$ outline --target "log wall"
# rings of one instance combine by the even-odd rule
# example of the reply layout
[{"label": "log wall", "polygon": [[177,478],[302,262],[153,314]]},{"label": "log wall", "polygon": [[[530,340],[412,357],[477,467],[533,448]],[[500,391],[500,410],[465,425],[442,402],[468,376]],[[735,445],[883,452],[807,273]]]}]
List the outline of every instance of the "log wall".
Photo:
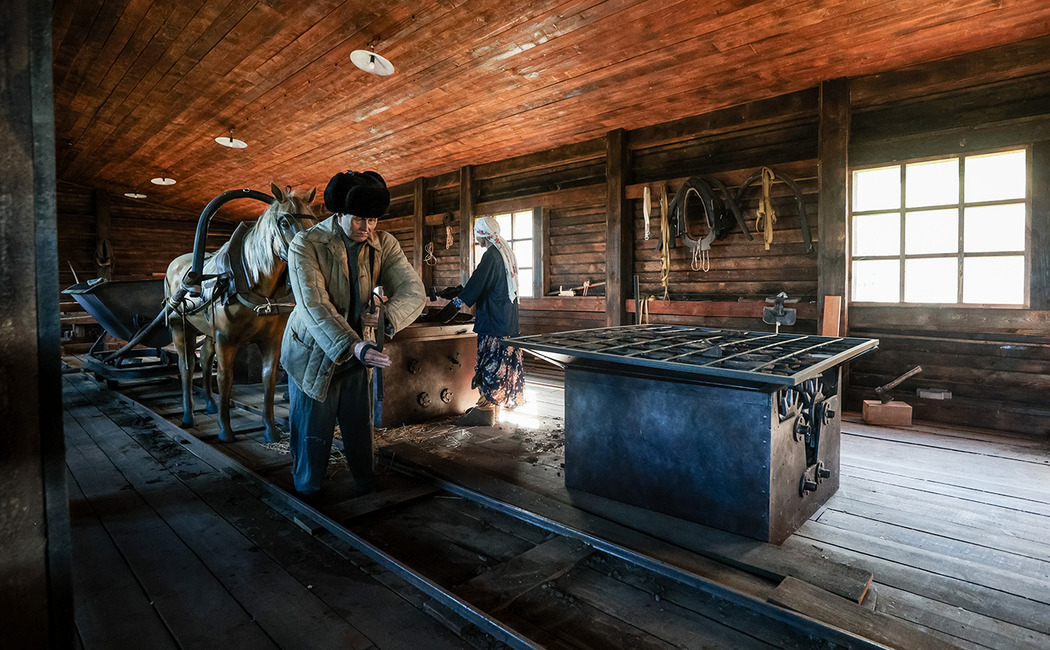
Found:
[{"label": "log wall", "polygon": [[[849,334],[880,339],[880,351],[852,364],[846,407],[858,408],[861,399],[873,397],[873,389],[919,364],[923,372],[899,386],[894,394],[912,404],[916,418],[987,427],[1045,436],[1050,432],[1050,317],[1050,128],[1050,65],[1046,58],[1048,39],[1035,39],[971,56],[852,81],[853,133],[850,156],[852,165],[872,164],[919,157],[1031,145],[1032,193],[1030,302],[1026,307],[1010,308],[851,305]],[[952,393],[952,400],[921,399],[914,392],[919,387],[946,389]]]},{"label": "log wall", "polygon": [[[394,233],[429,285],[438,290],[459,284],[471,241],[463,235],[461,217],[533,209],[540,215],[537,268],[543,269],[541,296],[522,300],[521,323],[525,334],[604,326],[613,311],[605,301],[606,286],[595,286],[587,296],[561,297],[557,290],[612,279],[627,284],[635,275],[651,321],[770,331],[760,318],[766,299],[781,291],[798,300],[798,323],[785,331],[815,333],[821,320],[819,250],[805,250],[800,215],[785,185],[773,185],[773,204],[777,214],[773,243],[766,251],[753,219],[760,188],[753,185],[744,202],[751,242],[736,228],[712,246],[709,271],[695,270],[687,247],[669,249],[668,301],[663,300],[659,194],[665,186],[671,197],[691,175],[714,175],[735,191],[753,171],[769,165],[800,183],[813,242],[820,242],[817,217],[820,182],[821,94],[815,88],[666,123],[498,162],[474,166],[392,187],[391,213],[378,227]],[[953,401],[934,403],[910,396],[917,418],[984,425],[1045,436],[1050,409],[1043,404],[1050,362],[1050,144],[1050,37],[898,71],[849,80],[849,163],[855,165],[1017,145],[1034,147],[1031,304],[1021,309],[990,309],[847,305],[848,335],[879,337],[882,349],[852,365],[846,406],[853,409],[878,386],[918,363],[926,370],[902,386],[902,395],[918,385],[951,389]],[[190,247],[196,215],[176,217],[134,202],[111,199],[116,278],[161,272],[171,256]],[[60,259],[90,269],[95,219],[90,191],[60,186]],[[628,272],[611,272],[608,204],[622,186],[630,232],[616,247],[633,248]],[[650,238],[645,240],[642,198],[646,185],[652,192]],[[622,308],[632,320],[637,312],[634,296],[619,285],[616,294],[628,296]],[[452,246],[446,249],[445,222],[452,225]],[[433,258],[425,263],[422,251],[433,242]],[[606,177],[617,168],[615,183]]]},{"label": "log wall", "polygon": [[[98,191],[65,182],[57,182],[58,262],[59,289],[65,289],[79,281],[84,282],[100,276],[96,260],[96,238],[100,212],[109,214],[110,279],[115,281],[138,280],[163,276],[169,263],[176,257],[193,250],[199,213],[175,210],[143,201],[117,196],[99,196]],[[99,336],[101,330],[76,302],[67,296],[59,295],[63,341],[67,352],[81,352]],[[209,228],[208,250],[215,250],[230,237],[236,224],[224,222],[216,215]]]}]

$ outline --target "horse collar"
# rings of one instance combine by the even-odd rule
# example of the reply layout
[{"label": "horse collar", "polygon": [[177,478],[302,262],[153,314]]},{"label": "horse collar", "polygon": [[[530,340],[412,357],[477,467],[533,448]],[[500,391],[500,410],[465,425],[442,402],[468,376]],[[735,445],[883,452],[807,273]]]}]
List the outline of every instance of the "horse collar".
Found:
[{"label": "horse collar", "polygon": [[256,294],[252,289],[247,265],[244,254],[244,240],[252,222],[240,222],[231,237],[225,262],[223,272],[232,276],[231,297],[235,296],[243,305],[253,308],[259,315],[266,315],[282,313],[289,313],[293,304],[290,290],[285,294],[272,299]]}]

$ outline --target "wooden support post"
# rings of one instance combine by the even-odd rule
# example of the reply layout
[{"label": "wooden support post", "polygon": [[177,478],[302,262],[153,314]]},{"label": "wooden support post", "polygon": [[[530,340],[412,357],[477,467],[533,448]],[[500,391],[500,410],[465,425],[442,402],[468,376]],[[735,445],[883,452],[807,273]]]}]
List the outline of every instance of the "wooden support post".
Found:
[{"label": "wooden support post", "polygon": [[433,287],[433,267],[424,263],[426,242],[425,238],[425,216],[428,212],[428,207],[426,199],[426,177],[417,177],[414,182],[413,205],[413,249],[414,253],[413,264],[425,287]]},{"label": "wooden support post", "polygon": [[550,230],[547,216],[542,208],[537,207],[533,209],[533,261],[534,265],[533,278],[533,296],[538,299],[546,295],[547,288],[546,281],[550,276],[549,251],[549,234]]},{"label": "wooden support post", "polygon": [[473,244],[473,230],[475,199],[473,183],[473,166],[467,165],[462,167],[460,171],[459,199],[460,207],[459,240],[460,248],[460,283],[465,285],[471,273],[471,263]]},{"label": "wooden support post", "polygon": [[631,283],[633,276],[633,223],[628,212],[626,193],[629,171],[629,153],[627,149],[625,130],[618,129],[608,132],[606,154],[607,166],[606,171],[607,185],[606,218],[607,232],[606,255],[606,319],[608,327],[628,324],[625,301],[632,291]]},{"label": "wooden support post", "polygon": [[0,448],[5,470],[0,474],[0,543],[5,571],[0,592],[0,628],[8,645],[44,648],[74,647],[74,636],[70,535],[63,424],[58,272],[54,119],[50,4],[27,0],[0,2],[0,142],[0,222],[5,226],[0,244],[0,310],[4,315],[4,326],[0,330],[0,420],[3,424]]},{"label": "wooden support post", "polygon": [[[849,80],[837,79],[822,83],[820,87],[818,151],[819,169],[818,179],[819,189],[817,225],[818,237],[817,247],[818,261],[818,304],[825,304],[827,296],[847,296],[848,210],[848,149],[850,133],[850,117]],[[848,333],[848,301],[842,305],[840,331]],[[818,331],[824,331],[822,315]]]},{"label": "wooden support post", "polygon": [[1050,175],[1046,170],[1050,169],[1050,142],[1044,141],[1033,144],[1031,169],[1038,171],[1032,175],[1032,195],[1031,252],[1030,307],[1034,310],[1050,310],[1050,257],[1044,253],[1050,248]]},{"label": "wooden support post", "polygon": [[113,256],[110,241],[110,227],[111,223],[110,212],[110,197],[107,191],[97,188],[94,192],[94,207],[96,219],[96,243],[94,261],[95,261],[97,277],[107,280],[112,280],[113,262]]}]

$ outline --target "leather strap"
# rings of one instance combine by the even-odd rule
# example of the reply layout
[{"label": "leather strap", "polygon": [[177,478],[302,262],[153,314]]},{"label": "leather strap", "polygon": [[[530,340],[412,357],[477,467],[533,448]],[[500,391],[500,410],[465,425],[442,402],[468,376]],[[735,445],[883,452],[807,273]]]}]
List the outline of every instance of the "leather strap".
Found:
[{"label": "leather strap", "polygon": [[740,205],[745,194],[753,184],[761,178],[763,169],[769,169],[773,174],[774,180],[780,181],[786,184],[793,194],[801,224],[801,228],[807,254],[811,254],[814,250],[808,218],[801,190],[794,180],[772,168],[762,168],[753,173],[740,187],[736,195],[736,202]]}]

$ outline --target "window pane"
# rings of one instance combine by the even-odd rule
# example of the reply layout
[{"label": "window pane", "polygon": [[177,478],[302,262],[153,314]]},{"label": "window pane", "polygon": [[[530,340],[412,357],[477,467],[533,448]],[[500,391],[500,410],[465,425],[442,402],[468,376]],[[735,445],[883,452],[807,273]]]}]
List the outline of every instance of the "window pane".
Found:
[{"label": "window pane", "polygon": [[882,214],[858,215],[853,217],[853,256],[861,256],[900,255],[900,217],[898,213],[884,213]]},{"label": "window pane", "polygon": [[967,208],[964,213],[964,252],[1015,251],[1025,251],[1025,225],[1026,209],[1025,203]]},{"label": "window pane", "polygon": [[882,210],[900,208],[900,166],[866,170],[855,172],[853,178],[853,210],[859,211]]},{"label": "window pane", "polygon": [[515,213],[514,217],[513,232],[513,239],[531,239],[533,235],[533,225],[532,221],[533,213],[529,210]]},{"label": "window pane", "polygon": [[853,262],[852,293],[852,300],[858,302],[900,302],[899,281],[900,265],[899,260],[860,260]]},{"label": "window pane", "polygon": [[964,201],[971,202],[1011,199],[1023,199],[1026,195],[1026,150],[986,155],[966,157],[965,162]]},{"label": "window pane", "polygon": [[1024,304],[1024,256],[997,256],[995,257],[970,257],[964,259],[964,271],[963,302],[982,304]]},{"label": "window pane", "polygon": [[531,240],[514,241],[512,246],[519,268],[523,266],[529,267],[533,266],[533,244]]},{"label": "window pane", "polygon": [[498,215],[494,217],[499,225],[500,233],[505,239],[509,239],[511,236],[513,231],[512,216],[508,213],[503,215]]},{"label": "window pane", "polygon": [[952,253],[958,252],[958,209],[949,210],[933,210],[917,212],[909,212],[905,214],[905,253],[910,254]]},{"label": "window pane", "polygon": [[529,268],[523,269],[519,268],[518,283],[519,296],[524,297],[534,297],[533,284],[533,269]]},{"label": "window pane", "polygon": [[958,302],[958,258],[910,259],[905,261],[905,277],[904,302],[954,303]]},{"label": "window pane", "polygon": [[958,192],[959,186],[958,172],[959,166],[958,159],[945,160],[921,163],[906,164],[905,177],[906,207],[918,207],[951,204],[957,204],[959,200]]}]

